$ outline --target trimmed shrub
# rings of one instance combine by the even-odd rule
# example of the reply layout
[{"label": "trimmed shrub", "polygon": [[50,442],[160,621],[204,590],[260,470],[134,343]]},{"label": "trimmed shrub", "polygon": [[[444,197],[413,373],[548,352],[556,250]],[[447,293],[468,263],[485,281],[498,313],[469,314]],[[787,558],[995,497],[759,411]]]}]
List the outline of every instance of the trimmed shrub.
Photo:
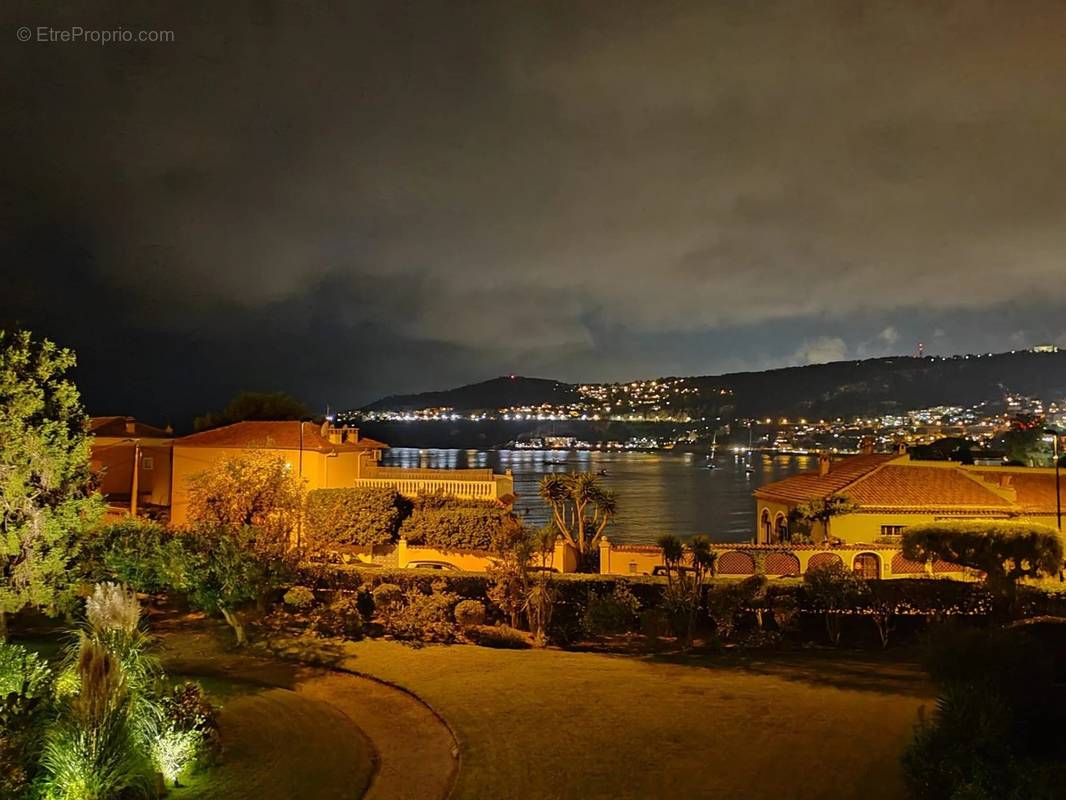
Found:
[{"label": "trimmed shrub", "polygon": [[298,585],[292,587],[286,591],[283,597],[283,602],[292,608],[298,610],[305,610],[311,608],[315,602],[315,596],[313,591],[307,587]]},{"label": "trimmed shrub", "polygon": [[375,587],[372,592],[375,608],[380,611],[385,611],[402,603],[404,596],[404,591],[399,585],[391,583],[382,583]]},{"label": "trimmed shrub", "polygon": [[474,503],[470,501],[454,501],[454,505],[416,507],[400,528],[400,534],[413,544],[423,544],[443,550],[462,550],[485,551],[489,549],[500,530],[512,520],[512,513],[494,503]]},{"label": "trimmed shrub", "polygon": [[979,522],[963,521],[936,522],[910,526],[902,534],[902,548],[904,557],[913,561],[923,562],[932,559],[939,559],[986,573],[986,583],[991,590],[1006,597],[1012,607],[1015,600],[1017,583],[1022,578],[1037,578],[1058,573],[1063,567],[1063,545],[1057,531],[1049,526],[1025,522],[991,520]]},{"label": "trimmed shrub", "polygon": [[594,635],[613,634],[631,631],[638,623],[641,604],[626,582],[617,582],[610,592],[597,592],[590,589],[584,617],[584,626],[586,631]]},{"label": "trimmed shrub", "polygon": [[481,627],[472,631],[474,641],[481,646],[503,649],[527,649],[532,646],[526,633],[505,624],[501,624],[493,627]]},{"label": "trimmed shrub", "polygon": [[815,607],[823,612],[826,630],[830,642],[835,645],[839,643],[841,635],[841,616],[857,608],[868,591],[867,583],[858,577],[840,562],[826,564],[808,570],[803,578],[808,596]]},{"label": "trimmed shrub", "polygon": [[476,600],[462,600],[456,604],[454,611],[455,620],[461,628],[467,629],[485,624],[486,616],[486,610],[484,604]]},{"label": "trimmed shrub", "polygon": [[328,605],[320,608],[313,612],[310,627],[313,632],[323,636],[359,640],[363,635],[363,616],[356,598],[349,595],[343,595],[336,598]]},{"label": "trimmed shrub", "polygon": [[328,550],[338,546],[365,546],[385,544],[394,541],[404,518],[410,511],[410,502],[392,488],[342,488],[338,489],[319,489],[308,492],[305,515],[305,543],[310,551]]},{"label": "trimmed shrub", "polygon": [[458,600],[457,595],[436,589],[430,594],[425,594],[415,589],[408,591],[401,604],[390,604],[379,611],[385,633],[397,639],[418,642],[432,642],[449,643],[456,640],[457,628],[452,619],[452,610]]}]

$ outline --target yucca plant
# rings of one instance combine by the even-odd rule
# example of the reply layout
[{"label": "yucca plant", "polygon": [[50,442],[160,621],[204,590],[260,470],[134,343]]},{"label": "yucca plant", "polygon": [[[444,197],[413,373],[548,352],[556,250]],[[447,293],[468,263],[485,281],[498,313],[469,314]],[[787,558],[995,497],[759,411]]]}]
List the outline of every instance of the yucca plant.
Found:
[{"label": "yucca plant", "polygon": [[536,643],[541,646],[547,641],[547,629],[550,623],[557,594],[548,577],[541,577],[533,583],[528,592],[525,600],[524,607],[529,623],[530,630]]}]

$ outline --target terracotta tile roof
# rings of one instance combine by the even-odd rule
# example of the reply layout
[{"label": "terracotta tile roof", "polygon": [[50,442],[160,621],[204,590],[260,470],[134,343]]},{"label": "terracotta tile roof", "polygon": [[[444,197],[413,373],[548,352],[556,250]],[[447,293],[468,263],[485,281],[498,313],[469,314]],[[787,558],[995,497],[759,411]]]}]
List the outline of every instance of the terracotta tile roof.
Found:
[{"label": "terracotta tile roof", "polygon": [[[967,470],[977,475],[984,481],[1014,494],[1016,504],[1029,512],[1055,513],[1056,508],[1055,476],[1053,470],[1018,469],[1014,470],[998,468],[983,470]],[[1066,503],[1066,473],[1060,477],[1060,491]]]},{"label": "terracotta tile roof", "polygon": [[889,462],[899,458],[899,455],[881,454],[871,454],[846,458],[832,463],[827,474],[821,476],[817,471],[802,474],[764,485],[755,490],[755,496],[791,502],[801,503],[816,499],[821,499],[840,492],[851,484]]},{"label": "terracotta tile roof", "polygon": [[[106,437],[136,437],[173,438],[173,432],[140,422],[131,417],[121,416],[103,416],[89,418],[88,432],[92,435]],[[127,422],[132,424],[133,430],[127,430]]]},{"label": "terracotta tile roof", "polygon": [[259,448],[295,450],[301,447],[300,425],[304,426],[302,446],[304,450],[323,452],[338,451],[350,451],[355,452],[384,448],[388,446],[373,439],[361,439],[357,442],[333,443],[321,433],[321,426],[310,422],[284,421],[244,421],[179,438],[175,442],[175,446],[212,447],[229,447],[251,449]]},{"label": "terracotta tile roof", "polygon": [[[1055,485],[1053,471],[1034,469],[975,468],[956,465],[918,465],[897,456],[875,456],[850,457],[833,463],[828,474],[805,473],[755,489],[756,497],[797,504],[838,494],[844,494],[867,511],[915,512],[919,511],[949,514],[1003,515],[1010,513],[1055,513]],[[1063,476],[1061,491],[1066,498],[1066,476]]]},{"label": "terracotta tile roof", "polygon": [[864,507],[981,508],[1012,508],[1011,501],[976,479],[955,468],[926,467],[888,464],[862,478],[848,488],[846,494],[853,501]]}]

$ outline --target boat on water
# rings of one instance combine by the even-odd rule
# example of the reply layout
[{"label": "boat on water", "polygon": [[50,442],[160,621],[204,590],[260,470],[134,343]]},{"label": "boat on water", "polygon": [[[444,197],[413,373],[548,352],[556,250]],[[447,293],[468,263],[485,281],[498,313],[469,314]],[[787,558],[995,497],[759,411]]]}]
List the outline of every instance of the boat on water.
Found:
[{"label": "boat on water", "polygon": [[705,468],[709,470],[717,470],[719,467],[715,460],[716,456],[717,436],[717,430],[715,430],[712,436],[711,448],[709,453],[706,457],[706,461]]}]

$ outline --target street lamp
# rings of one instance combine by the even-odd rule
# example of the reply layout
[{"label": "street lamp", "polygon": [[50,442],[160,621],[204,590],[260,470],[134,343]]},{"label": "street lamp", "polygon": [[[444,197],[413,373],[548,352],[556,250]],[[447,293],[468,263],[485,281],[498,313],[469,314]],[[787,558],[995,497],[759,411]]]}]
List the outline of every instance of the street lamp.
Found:
[{"label": "street lamp", "polygon": [[1060,533],[1062,532],[1062,512],[1061,497],[1060,474],[1059,439],[1061,434],[1059,430],[1052,428],[1046,428],[1045,433],[1051,434],[1053,438],[1053,455],[1055,470],[1056,513],[1057,523],[1057,527]]}]

